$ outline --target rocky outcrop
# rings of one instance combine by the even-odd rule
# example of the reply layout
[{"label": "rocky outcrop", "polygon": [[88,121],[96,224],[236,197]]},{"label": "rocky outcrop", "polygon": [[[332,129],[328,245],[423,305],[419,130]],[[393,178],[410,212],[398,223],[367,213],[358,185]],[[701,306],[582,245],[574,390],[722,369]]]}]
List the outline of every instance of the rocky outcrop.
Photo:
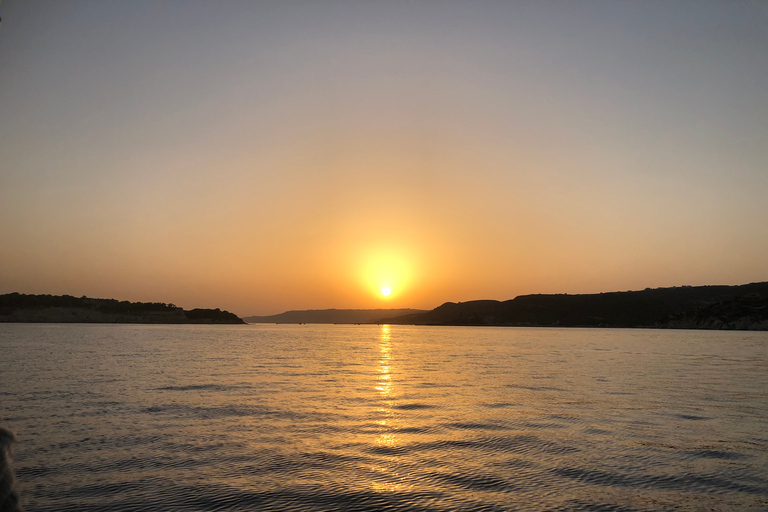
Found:
[{"label": "rocky outcrop", "polygon": [[15,440],[14,436],[10,431],[0,427],[0,512],[22,512],[18,493],[16,489],[11,457],[11,446]]}]

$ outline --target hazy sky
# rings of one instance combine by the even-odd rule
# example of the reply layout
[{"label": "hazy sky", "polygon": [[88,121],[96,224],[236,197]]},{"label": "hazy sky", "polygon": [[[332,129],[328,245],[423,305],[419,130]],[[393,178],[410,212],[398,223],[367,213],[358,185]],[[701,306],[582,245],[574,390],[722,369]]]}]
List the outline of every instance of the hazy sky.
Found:
[{"label": "hazy sky", "polygon": [[[287,309],[395,307],[433,308],[446,301],[510,298],[527,293],[581,293],[691,284],[736,284],[768,280],[768,2],[391,1],[64,1],[4,0],[0,12],[0,291],[81,295],[227,309],[242,315],[276,313]],[[387,300],[377,291],[386,284],[394,291]]]}]

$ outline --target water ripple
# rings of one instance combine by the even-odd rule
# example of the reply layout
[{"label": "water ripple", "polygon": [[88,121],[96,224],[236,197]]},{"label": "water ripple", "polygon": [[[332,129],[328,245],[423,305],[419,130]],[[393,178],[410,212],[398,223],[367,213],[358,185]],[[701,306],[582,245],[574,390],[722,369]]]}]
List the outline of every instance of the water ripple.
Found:
[{"label": "water ripple", "polygon": [[635,474],[629,475],[596,470],[589,470],[581,468],[561,468],[552,470],[556,475],[596,485],[662,489],[669,490],[688,490],[696,492],[703,492],[734,491],[744,493],[768,496],[768,487],[760,487],[738,483],[716,475],[696,474],[665,475]]},{"label": "water ripple", "polygon": [[0,325],[0,373],[3,377],[3,423],[16,432],[15,467],[23,504],[28,512],[207,511],[396,511],[645,512],[715,510],[765,510],[768,499],[768,445],[764,420],[768,416],[767,335],[758,333],[670,332],[622,330],[494,329],[381,326],[92,326]]}]

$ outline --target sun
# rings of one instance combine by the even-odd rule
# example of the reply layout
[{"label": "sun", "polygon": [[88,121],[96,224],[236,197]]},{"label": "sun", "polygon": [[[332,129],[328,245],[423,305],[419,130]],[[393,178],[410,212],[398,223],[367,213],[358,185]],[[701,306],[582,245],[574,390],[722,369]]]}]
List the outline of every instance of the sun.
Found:
[{"label": "sun", "polygon": [[412,272],[409,255],[393,249],[371,248],[369,251],[360,255],[361,264],[358,269],[360,282],[366,289],[369,298],[376,301],[389,302],[395,300],[399,300],[406,295],[410,285]]}]

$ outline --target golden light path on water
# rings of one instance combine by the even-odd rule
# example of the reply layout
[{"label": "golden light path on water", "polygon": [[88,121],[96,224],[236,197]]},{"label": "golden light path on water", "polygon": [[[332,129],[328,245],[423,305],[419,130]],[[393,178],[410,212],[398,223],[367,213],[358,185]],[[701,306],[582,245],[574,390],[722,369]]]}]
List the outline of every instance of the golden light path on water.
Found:
[{"label": "golden light path on water", "polygon": [[[377,421],[379,433],[375,441],[376,446],[383,451],[395,449],[399,443],[395,432],[397,420],[394,409],[396,396],[393,377],[392,339],[389,325],[383,324],[380,329],[379,346],[380,355],[377,380],[375,388],[381,399],[381,405],[378,409],[379,418]],[[396,457],[393,453],[384,457],[388,464],[373,467],[374,473],[383,477],[372,482],[372,488],[377,491],[399,491],[412,486],[406,484],[394,468],[396,463]]]}]

